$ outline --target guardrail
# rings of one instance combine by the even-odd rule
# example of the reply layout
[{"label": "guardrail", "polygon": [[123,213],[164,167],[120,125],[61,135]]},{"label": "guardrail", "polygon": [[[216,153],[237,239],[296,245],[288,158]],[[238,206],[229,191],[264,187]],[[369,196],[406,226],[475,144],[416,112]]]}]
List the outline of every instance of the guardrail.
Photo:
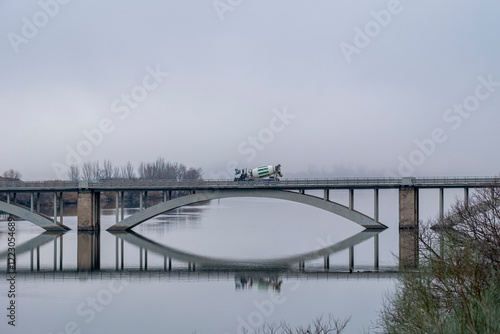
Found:
[{"label": "guardrail", "polygon": [[238,181],[224,179],[212,180],[154,180],[140,179],[124,180],[74,181],[0,181],[0,191],[23,191],[36,190],[45,191],[56,190],[65,191],[82,189],[116,190],[129,188],[134,189],[145,188],[186,189],[247,188],[266,187],[295,189],[320,187],[357,188],[384,188],[408,186],[436,188],[441,187],[486,187],[499,182],[498,177],[457,177],[413,178],[374,178],[360,177],[362,178],[306,179],[283,179],[279,180],[261,179]]}]

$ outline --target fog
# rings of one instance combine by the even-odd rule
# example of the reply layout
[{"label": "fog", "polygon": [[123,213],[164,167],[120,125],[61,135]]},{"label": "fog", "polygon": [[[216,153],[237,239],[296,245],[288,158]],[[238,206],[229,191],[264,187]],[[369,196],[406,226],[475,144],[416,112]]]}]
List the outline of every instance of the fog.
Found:
[{"label": "fog", "polygon": [[8,0],[0,4],[0,110],[3,135],[0,165],[0,173],[14,167],[27,180],[65,178],[69,164],[106,159],[119,166],[131,161],[134,165],[160,157],[202,169],[206,178],[227,178],[234,168],[281,163],[284,177],[385,176],[458,176],[495,175],[499,174],[500,158],[493,149],[500,138],[497,127],[500,122],[500,46],[498,42],[500,4],[495,2],[451,1],[288,1],[199,0],[187,1],[73,1],[63,0],[20,1]]}]

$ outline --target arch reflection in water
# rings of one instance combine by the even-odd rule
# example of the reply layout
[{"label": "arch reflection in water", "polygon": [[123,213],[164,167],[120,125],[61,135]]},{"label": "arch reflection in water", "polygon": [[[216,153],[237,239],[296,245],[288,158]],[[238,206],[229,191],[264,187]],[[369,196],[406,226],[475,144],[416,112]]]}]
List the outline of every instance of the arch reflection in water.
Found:
[{"label": "arch reflection in water", "polygon": [[351,270],[354,266],[354,246],[374,237],[374,267],[378,270],[378,236],[381,232],[377,230],[365,230],[332,245],[313,251],[297,255],[290,256],[271,259],[247,259],[241,260],[237,259],[219,258],[197,255],[160,244],[134,232],[111,232],[116,238],[116,269],[124,269],[124,241],[139,248],[140,256],[140,269],[147,269],[147,255],[149,251],[164,257],[164,270],[171,270],[172,266],[172,260],[180,261],[187,264],[188,270],[193,271],[199,266],[206,269],[275,269],[282,269],[289,268],[298,264],[300,269],[305,270],[305,261],[315,260],[319,258],[324,258],[324,268],[329,269],[329,257],[333,254],[349,249],[349,266]]},{"label": "arch reflection in water", "polygon": [[[65,232],[45,232],[17,246],[16,247],[16,258],[21,255],[25,253],[30,252],[30,270],[40,270],[40,247],[53,241],[54,247],[54,263],[53,268],[55,272],[59,266],[59,270],[62,270],[63,256],[63,236]],[[7,258],[9,252],[5,251],[5,252],[0,253],[0,262]],[[57,240],[59,240],[59,253],[58,249]],[[58,259],[58,252],[59,254],[59,262]],[[34,257],[36,252],[36,258]]]}]

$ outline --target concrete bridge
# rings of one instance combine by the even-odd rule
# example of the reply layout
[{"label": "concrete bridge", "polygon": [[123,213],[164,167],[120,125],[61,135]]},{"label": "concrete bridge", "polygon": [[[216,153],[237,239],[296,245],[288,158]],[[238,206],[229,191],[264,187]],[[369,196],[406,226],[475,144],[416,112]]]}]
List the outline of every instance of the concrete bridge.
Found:
[{"label": "concrete bridge", "polygon": [[[65,193],[73,192],[78,194],[77,217],[79,231],[95,231],[100,229],[100,196],[102,192],[116,192],[116,223],[108,229],[114,231],[130,230],[137,225],[167,211],[187,205],[214,199],[237,197],[258,197],[279,199],[297,202],[328,211],[345,218],[367,229],[383,229],[387,227],[379,221],[379,189],[399,189],[399,227],[411,229],[418,226],[419,189],[439,188],[439,201],[440,215],[444,216],[444,188],[464,188],[464,200],[468,200],[469,188],[491,187],[498,178],[492,177],[450,178],[347,178],[325,179],[283,179],[279,181],[260,180],[250,181],[208,180],[187,180],[178,182],[170,180],[112,180],[92,182],[82,181],[44,181],[40,182],[0,181],[0,194],[7,194],[6,201],[0,201],[0,211],[20,217],[33,223],[49,231],[64,230],[68,229],[63,223],[63,197]],[[374,193],[374,213],[372,217],[354,210],[355,189],[372,189]],[[124,192],[138,192],[140,200],[140,212],[124,218]],[[40,193],[53,193],[54,213],[51,218],[40,213]],[[344,189],[349,191],[349,205],[343,205],[330,200],[330,190]],[[148,207],[148,193],[152,191],[162,192],[164,198],[161,203]],[[30,207],[19,206],[16,202],[18,193],[30,193]],[[173,199],[171,194],[175,191],[185,191],[188,195]],[[323,196],[313,196],[305,192],[312,190],[323,190]]]}]

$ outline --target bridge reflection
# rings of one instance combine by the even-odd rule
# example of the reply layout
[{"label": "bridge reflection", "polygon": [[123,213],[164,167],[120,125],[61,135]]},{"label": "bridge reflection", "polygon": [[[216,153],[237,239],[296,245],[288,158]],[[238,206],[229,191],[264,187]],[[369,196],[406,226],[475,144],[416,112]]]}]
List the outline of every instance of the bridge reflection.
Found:
[{"label": "bridge reflection", "polygon": [[140,270],[148,270],[148,253],[151,252],[163,256],[164,260],[164,270],[172,270],[172,260],[180,261],[187,264],[187,269],[194,272],[199,265],[204,269],[281,269],[290,268],[297,264],[301,270],[305,270],[305,265],[306,261],[314,260],[320,258],[324,259],[324,268],[329,270],[330,256],[344,250],[349,250],[349,269],[354,268],[354,246],[374,237],[374,269],[378,269],[378,236],[381,231],[367,231],[365,230],[332,245],[313,251],[301,254],[271,259],[243,259],[217,258],[193,254],[160,244],[134,232],[111,232],[116,238],[116,269],[119,270],[124,268],[124,242],[134,245],[139,248],[140,256]]},{"label": "bridge reflection", "polygon": [[[373,240],[373,270],[379,270],[379,230],[372,231],[365,230],[331,245],[312,251],[301,254],[267,259],[237,259],[212,257],[194,254],[161,244],[133,232],[115,232],[111,233],[115,238],[115,266],[101,267],[101,232],[77,232],[76,271],[89,271],[114,270],[118,272],[126,271],[131,269],[125,267],[125,247],[129,248],[131,246],[139,251],[139,263],[132,268],[137,271],[160,270],[167,271],[178,270],[192,272],[199,270],[221,271],[257,271],[261,270],[266,271],[298,270],[304,272],[306,267],[306,262],[323,260],[323,269],[327,272],[330,268],[330,257],[335,254],[347,250],[349,251],[348,268],[352,271],[354,267],[354,247],[359,244],[371,239]],[[30,272],[40,271],[40,248],[45,245],[53,243],[53,263],[50,270],[57,271],[68,271],[63,266],[63,244],[65,233],[45,232],[21,244],[16,247],[16,258],[29,252],[29,265],[22,263],[17,270],[23,270],[29,268]],[[148,254],[155,254],[158,261],[158,255],[163,258],[163,266],[159,266],[157,260],[154,266],[148,266]],[[8,252],[0,252],[0,261],[7,263]],[[74,260],[68,258],[66,263],[74,264]],[[310,269],[318,270],[317,264]],[[176,262],[176,266],[172,268],[172,261]],[[47,264],[47,257],[43,263]],[[107,251],[113,248],[108,247]],[[126,253],[130,255],[130,250]]]}]

